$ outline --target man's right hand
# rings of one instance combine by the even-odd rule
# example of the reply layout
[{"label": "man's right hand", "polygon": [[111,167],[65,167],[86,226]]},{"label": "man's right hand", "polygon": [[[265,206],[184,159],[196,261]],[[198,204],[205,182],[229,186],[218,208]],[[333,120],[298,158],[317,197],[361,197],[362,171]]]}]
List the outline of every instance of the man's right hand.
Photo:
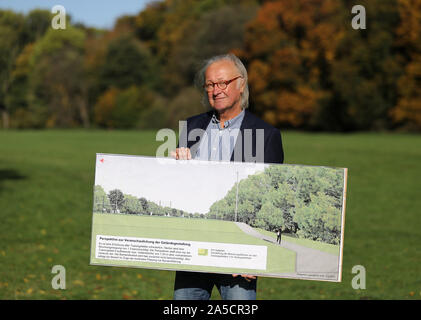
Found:
[{"label": "man's right hand", "polygon": [[174,151],[171,151],[170,155],[177,160],[190,160],[192,159],[190,150],[191,149],[182,147],[183,148],[178,148]]}]

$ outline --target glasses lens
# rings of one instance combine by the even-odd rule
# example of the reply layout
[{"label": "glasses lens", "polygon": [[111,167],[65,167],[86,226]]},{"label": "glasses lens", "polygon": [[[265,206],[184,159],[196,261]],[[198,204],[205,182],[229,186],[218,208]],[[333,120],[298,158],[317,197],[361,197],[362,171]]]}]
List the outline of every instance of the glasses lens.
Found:
[{"label": "glasses lens", "polygon": [[218,82],[217,85],[220,89],[224,89],[228,86],[227,85],[224,81],[220,81],[222,82]]}]

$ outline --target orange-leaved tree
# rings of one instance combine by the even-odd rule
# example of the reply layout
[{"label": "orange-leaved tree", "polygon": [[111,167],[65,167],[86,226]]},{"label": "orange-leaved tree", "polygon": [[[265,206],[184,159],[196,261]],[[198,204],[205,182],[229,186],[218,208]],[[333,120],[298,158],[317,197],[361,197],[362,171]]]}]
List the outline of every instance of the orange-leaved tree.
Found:
[{"label": "orange-leaved tree", "polygon": [[405,65],[403,74],[398,81],[398,101],[396,106],[389,112],[393,120],[398,124],[413,129],[421,130],[421,0],[398,0],[399,5],[400,23],[397,29],[397,46],[401,49],[400,51],[404,53],[403,57]]},{"label": "orange-leaved tree", "polygon": [[316,114],[319,101],[329,95],[328,82],[330,66],[335,53],[336,45],[343,35],[343,9],[340,2],[328,0],[308,0],[286,1],[266,1],[260,9],[256,18],[248,26],[245,36],[245,49],[237,52],[248,64],[250,87],[252,102],[256,112],[260,113],[263,118],[274,125],[287,125],[295,127],[308,126]]}]

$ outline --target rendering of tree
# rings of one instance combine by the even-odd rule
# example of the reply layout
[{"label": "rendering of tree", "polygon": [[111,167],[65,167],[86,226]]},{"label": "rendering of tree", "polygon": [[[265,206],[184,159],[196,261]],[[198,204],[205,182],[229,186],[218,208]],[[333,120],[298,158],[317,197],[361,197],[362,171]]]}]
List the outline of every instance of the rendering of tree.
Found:
[{"label": "rendering of tree", "polygon": [[140,204],[140,208],[141,210],[140,212],[144,214],[148,214],[149,212],[149,208],[148,201],[143,197],[139,198],[138,200]]},{"label": "rendering of tree", "polygon": [[110,201],[106,193],[103,188],[99,185],[98,185],[94,187],[94,202],[93,207],[94,212],[107,212],[107,209],[111,208],[110,207]]},{"label": "rendering of tree", "polygon": [[[281,227],[286,232],[305,238],[335,244],[339,243],[341,219],[343,171],[320,167],[315,169],[303,166],[289,167],[274,165],[268,167],[264,172],[253,175],[239,182],[237,221],[246,223],[254,227],[258,227],[270,231],[275,231]],[[209,218],[220,219],[235,221],[236,184],[228,191],[226,196],[212,205],[208,214]]]},{"label": "rendering of tree", "polygon": [[124,201],[124,193],[117,189],[114,189],[109,192],[108,196],[113,213],[115,213],[119,212],[122,208]]},{"label": "rendering of tree", "polygon": [[139,214],[141,211],[141,204],[136,197],[129,195],[124,195],[124,201],[122,207],[123,212],[129,214]]}]

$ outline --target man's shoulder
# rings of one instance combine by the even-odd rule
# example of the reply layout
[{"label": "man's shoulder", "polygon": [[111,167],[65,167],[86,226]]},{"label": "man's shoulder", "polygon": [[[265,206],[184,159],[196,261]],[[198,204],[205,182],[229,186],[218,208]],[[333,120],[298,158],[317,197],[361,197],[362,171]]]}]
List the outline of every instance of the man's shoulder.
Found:
[{"label": "man's shoulder", "polygon": [[186,121],[191,122],[199,121],[204,119],[211,118],[212,116],[212,112],[211,110],[209,111],[192,116],[186,119]]},{"label": "man's shoulder", "polygon": [[[243,120],[242,128],[247,129],[264,129],[265,132],[278,131],[275,127],[263,120],[251,112],[246,108],[245,113]],[[189,128],[202,127],[206,124],[208,124],[211,119],[213,114],[212,110],[206,112],[192,116],[186,119],[188,124]]]},{"label": "man's shoulder", "polygon": [[275,130],[280,131],[273,126],[255,115],[251,112],[247,110],[244,111],[246,111],[244,120],[242,121],[245,121],[245,126],[252,128],[259,129],[263,129],[266,131],[270,131]]}]

